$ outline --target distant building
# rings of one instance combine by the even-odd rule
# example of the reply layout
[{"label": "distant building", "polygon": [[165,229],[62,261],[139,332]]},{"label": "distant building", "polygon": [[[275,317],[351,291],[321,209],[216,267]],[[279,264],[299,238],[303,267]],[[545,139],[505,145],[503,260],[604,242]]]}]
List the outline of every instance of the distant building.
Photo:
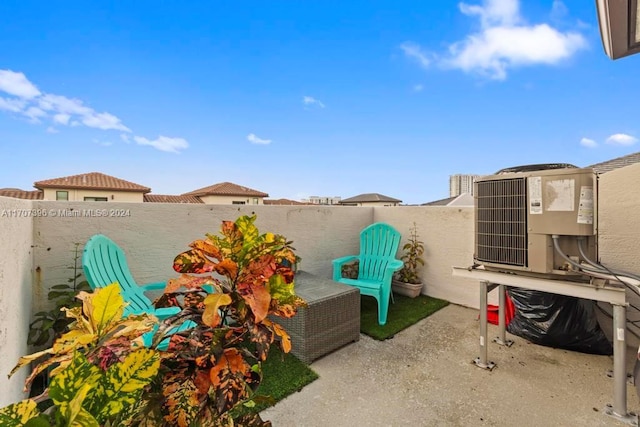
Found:
[{"label": "distant building", "polygon": [[42,200],[70,201],[136,202],[143,202],[144,194],[148,193],[152,190],[147,187],[105,174],[96,172],[82,174],[39,181],[34,183],[34,187],[43,193]]},{"label": "distant building", "polygon": [[450,175],[449,189],[450,197],[454,197],[464,193],[468,193],[473,195],[473,186],[474,180],[480,176],[478,175],[457,174],[453,175]]},{"label": "distant building", "polygon": [[340,196],[329,197],[311,196],[303,201],[316,205],[335,205],[340,204],[341,198]]},{"label": "distant building", "polygon": [[263,202],[266,205],[308,205],[309,203],[302,202],[284,198],[280,198],[282,199],[264,199]]},{"label": "distant building", "polygon": [[194,196],[200,199],[204,204],[250,204],[254,205],[263,204],[263,199],[269,195],[260,191],[228,182],[223,182],[182,194],[182,196]]},{"label": "distant building", "polygon": [[348,206],[396,206],[403,202],[402,201],[391,197],[376,193],[366,193],[349,198],[341,200],[339,205]]},{"label": "distant building", "polygon": [[7,197],[22,199],[35,200],[43,200],[43,191],[39,190],[35,190],[31,191],[14,188],[2,188],[0,191],[0,196]]}]

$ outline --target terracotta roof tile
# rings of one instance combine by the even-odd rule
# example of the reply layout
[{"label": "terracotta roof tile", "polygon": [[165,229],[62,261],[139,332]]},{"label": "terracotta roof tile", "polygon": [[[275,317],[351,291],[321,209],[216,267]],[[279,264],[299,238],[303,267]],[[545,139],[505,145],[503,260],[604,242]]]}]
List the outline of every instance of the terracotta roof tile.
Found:
[{"label": "terracotta roof tile", "polygon": [[206,196],[210,195],[225,196],[245,196],[264,197],[268,197],[268,194],[253,189],[228,182],[222,182],[183,194],[183,196],[189,195],[194,196]]},{"label": "terracotta roof tile", "polygon": [[31,191],[23,190],[12,188],[5,188],[0,190],[0,196],[16,198],[23,199],[35,200],[39,200],[43,199],[43,191],[39,190],[35,190]]},{"label": "terracotta roof tile", "polygon": [[82,174],[40,181],[34,183],[34,187],[39,189],[50,188],[70,188],[100,190],[111,190],[148,193],[152,190],[147,187],[108,175],[96,172]]},{"label": "terracotta roof tile", "polygon": [[176,195],[166,195],[148,194],[144,194],[144,202],[161,203],[189,203],[202,204],[204,203],[201,199],[196,196]]},{"label": "terracotta roof tile", "polygon": [[350,198],[344,199],[339,202],[340,204],[349,203],[355,203],[378,202],[387,202],[400,203],[403,201],[391,197],[376,193],[364,193],[366,194],[361,194]]}]

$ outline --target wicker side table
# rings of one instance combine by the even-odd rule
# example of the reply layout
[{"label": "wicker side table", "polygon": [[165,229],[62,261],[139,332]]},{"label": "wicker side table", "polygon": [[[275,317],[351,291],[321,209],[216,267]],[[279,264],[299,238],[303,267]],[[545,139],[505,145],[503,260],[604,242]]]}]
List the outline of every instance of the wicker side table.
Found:
[{"label": "wicker side table", "polygon": [[308,303],[308,307],[300,309],[294,318],[287,319],[274,317],[273,320],[282,325],[292,338],[292,353],[305,363],[309,363],[349,343],[360,340],[360,295],[358,289],[327,279],[322,278],[300,270],[295,277],[296,293]]}]

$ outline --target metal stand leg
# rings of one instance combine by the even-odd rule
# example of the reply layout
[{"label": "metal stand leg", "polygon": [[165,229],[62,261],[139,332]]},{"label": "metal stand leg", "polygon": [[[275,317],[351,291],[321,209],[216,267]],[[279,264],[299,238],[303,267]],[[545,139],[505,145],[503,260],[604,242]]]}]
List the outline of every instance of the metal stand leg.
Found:
[{"label": "metal stand leg", "polygon": [[502,345],[509,347],[514,343],[512,340],[507,340],[506,337],[506,288],[503,284],[498,286],[499,298],[499,336],[493,339],[497,344]]},{"label": "metal stand leg", "polygon": [[491,370],[495,367],[495,363],[487,361],[487,308],[489,285],[488,281],[480,281],[480,320],[479,318],[480,325],[480,356],[473,361],[480,368]]},{"label": "metal stand leg", "polygon": [[605,409],[605,413],[619,420],[631,425],[638,426],[638,417],[633,413],[627,413],[627,392],[626,369],[626,343],[625,339],[626,325],[626,307],[621,305],[613,305],[613,337],[614,365],[613,369],[614,377],[614,401],[613,405],[607,405]]}]

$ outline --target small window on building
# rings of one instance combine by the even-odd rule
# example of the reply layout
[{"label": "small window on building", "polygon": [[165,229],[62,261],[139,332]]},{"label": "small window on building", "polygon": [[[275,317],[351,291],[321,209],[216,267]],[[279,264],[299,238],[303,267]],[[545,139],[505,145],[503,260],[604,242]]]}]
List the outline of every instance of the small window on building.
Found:
[{"label": "small window on building", "polygon": [[258,203],[259,205],[259,199],[257,198],[253,198],[253,204],[257,205]]},{"label": "small window on building", "polygon": [[56,191],[56,200],[61,201],[68,201],[68,191]]},{"label": "small window on building", "polygon": [[237,205],[243,205],[247,203],[244,201],[232,201],[232,204]]},{"label": "small window on building", "polygon": [[84,197],[84,201],[90,201],[107,202],[108,200],[108,198],[106,197]]}]

